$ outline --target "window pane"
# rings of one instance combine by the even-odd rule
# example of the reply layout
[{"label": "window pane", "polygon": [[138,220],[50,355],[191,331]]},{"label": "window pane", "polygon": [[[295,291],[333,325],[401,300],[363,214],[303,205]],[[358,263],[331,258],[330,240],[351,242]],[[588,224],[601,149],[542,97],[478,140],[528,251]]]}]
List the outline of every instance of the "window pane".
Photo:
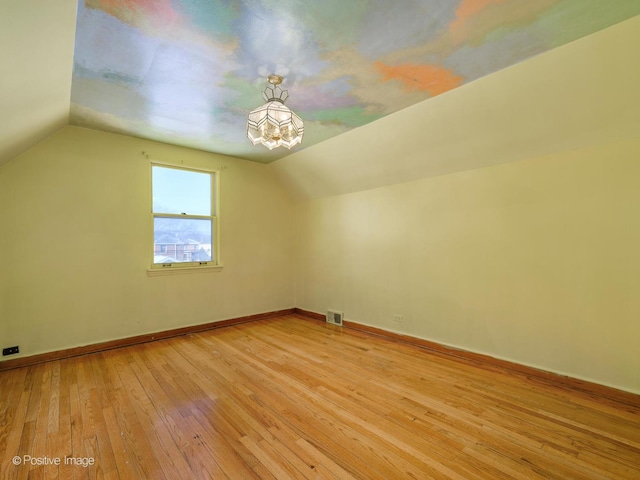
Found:
[{"label": "window pane", "polygon": [[181,214],[211,216],[211,174],[163,167],[153,166],[152,171],[153,199],[153,212],[161,213]]},{"label": "window pane", "polygon": [[156,218],[154,220],[154,263],[206,262],[211,261],[213,256],[212,243],[212,220],[170,218]]}]

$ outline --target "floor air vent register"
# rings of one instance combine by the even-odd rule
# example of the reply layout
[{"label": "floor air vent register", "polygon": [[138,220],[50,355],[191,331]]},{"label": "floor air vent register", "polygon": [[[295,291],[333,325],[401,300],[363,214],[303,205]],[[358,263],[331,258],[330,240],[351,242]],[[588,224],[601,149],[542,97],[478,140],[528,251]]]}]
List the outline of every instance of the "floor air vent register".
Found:
[{"label": "floor air vent register", "polygon": [[326,314],[326,322],[332,324],[340,326],[344,325],[343,324],[343,316],[342,312],[332,311],[333,310],[328,310]]}]

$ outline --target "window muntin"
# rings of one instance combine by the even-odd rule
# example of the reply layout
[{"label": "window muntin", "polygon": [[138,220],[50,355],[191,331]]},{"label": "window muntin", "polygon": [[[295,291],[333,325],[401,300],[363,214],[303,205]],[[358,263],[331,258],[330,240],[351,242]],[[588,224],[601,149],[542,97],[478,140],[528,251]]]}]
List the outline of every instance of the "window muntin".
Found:
[{"label": "window muntin", "polygon": [[163,165],[152,165],[152,208],[154,231],[153,268],[159,268],[187,266],[206,266],[218,264],[216,238],[217,223],[215,199],[216,179],[216,172],[199,171]]}]

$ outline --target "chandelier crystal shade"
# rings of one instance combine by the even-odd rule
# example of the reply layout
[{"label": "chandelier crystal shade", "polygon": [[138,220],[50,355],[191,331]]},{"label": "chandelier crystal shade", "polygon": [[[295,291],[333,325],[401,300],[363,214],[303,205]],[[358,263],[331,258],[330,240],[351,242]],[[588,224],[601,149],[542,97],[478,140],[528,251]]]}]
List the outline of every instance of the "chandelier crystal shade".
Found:
[{"label": "chandelier crystal shade", "polygon": [[288,92],[280,88],[283,78],[277,75],[270,75],[268,78],[269,84],[263,92],[263,96],[267,103],[250,112],[247,123],[247,135],[254,145],[261,143],[271,150],[276,147],[283,146],[289,149],[302,141],[304,130],[303,123],[300,117],[283,104],[288,97]]}]

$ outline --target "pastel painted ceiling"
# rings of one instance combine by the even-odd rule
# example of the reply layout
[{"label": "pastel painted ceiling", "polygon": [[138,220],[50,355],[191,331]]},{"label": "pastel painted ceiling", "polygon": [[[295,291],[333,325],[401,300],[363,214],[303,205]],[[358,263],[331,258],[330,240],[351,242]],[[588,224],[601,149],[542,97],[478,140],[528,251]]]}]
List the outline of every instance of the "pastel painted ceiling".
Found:
[{"label": "pastel painted ceiling", "polygon": [[[640,0],[237,0],[81,0],[78,9],[71,97],[71,124],[166,142],[267,163],[340,134],[504,68],[639,14]],[[290,97],[286,104],[305,120],[304,142],[290,151],[282,148],[271,151],[260,145],[254,146],[246,137],[246,119],[249,111],[264,103],[261,95],[269,73],[283,74]]]}]

